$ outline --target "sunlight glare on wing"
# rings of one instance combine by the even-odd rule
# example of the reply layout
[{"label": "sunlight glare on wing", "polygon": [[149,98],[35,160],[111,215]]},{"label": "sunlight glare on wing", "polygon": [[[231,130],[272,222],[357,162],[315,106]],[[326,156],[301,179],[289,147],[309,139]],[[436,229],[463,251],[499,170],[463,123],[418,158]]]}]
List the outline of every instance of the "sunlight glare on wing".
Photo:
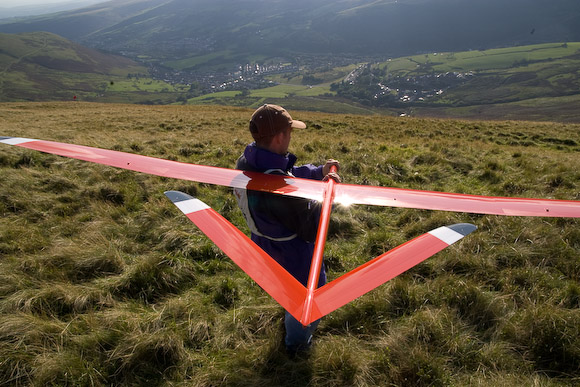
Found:
[{"label": "sunlight glare on wing", "polygon": [[338,196],[337,198],[336,196],[334,202],[337,204],[341,205],[343,207],[347,208],[349,207],[356,202],[355,198],[345,194]]}]

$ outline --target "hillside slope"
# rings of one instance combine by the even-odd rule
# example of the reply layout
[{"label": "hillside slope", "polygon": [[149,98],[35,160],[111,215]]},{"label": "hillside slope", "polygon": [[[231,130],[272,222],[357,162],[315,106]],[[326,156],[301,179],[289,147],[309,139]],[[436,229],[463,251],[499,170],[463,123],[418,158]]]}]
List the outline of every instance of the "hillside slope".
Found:
[{"label": "hillside slope", "polygon": [[332,88],[338,96],[362,103],[366,106],[396,108],[409,114],[421,114],[477,118],[542,120],[580,122],[580,42],[522,46],[498,49],[447,53],[441,52],[398,58],[360,68],[345,81],[334,84]]},{"label": "hillside slope", "polygon": [[0,101],[73,99],[73,95],[86,96],[104,92],[111,83],[120,80],[125,80],[129,74],[147,74],[147,69],[124,57],[106,54],[80,45],[53,34],[40,32],[23,34],[0,34],[1,49],[0,54]]},{"label": "hillside slope", "polygon": [[120,0],[101,3],[81,9],[31,17],[27,18],[21,18],[15,21],[10,19],[0,20],[0,32],[11,33],[20,33],[42,31],[51,32],[69,39],[78,41],[83,37],[100,30],[114,25],[133,16],[141,13],[159,4],[162,0]]},{"label": "hillside slope", "polygon": [[[575,386],[580,379],[580,219],[498,216],[365,206],[334,207],[325,254],[329,279],[334,279],[390,249],[438,226],[467,222],[479,226],[476,232],[403,274],[323,318],[316,333],[311,357],[288,358],[283,346],[283,309],[217,248],[162,193],[167,190],[181,190],[199,198],[247,233],[248,229],[230,188],[153,176],[0,144],[0,384],[22,386],[482,386]],[[294,132],[290,149],[303,162],[320,163],[331,157],[340,160],[343,183],[373,185],[496,196],[529,197],[580,200],[580,125],[524,122],[475,122],[289,111],[293,117],[308,123],[308,130]],[[111,149],[191,163],[232,168],[250,138],[247,125],[252,109],[209,106],[152,106],[62,102],[58,103],[0,103],[0,135],[45,139]]]}]

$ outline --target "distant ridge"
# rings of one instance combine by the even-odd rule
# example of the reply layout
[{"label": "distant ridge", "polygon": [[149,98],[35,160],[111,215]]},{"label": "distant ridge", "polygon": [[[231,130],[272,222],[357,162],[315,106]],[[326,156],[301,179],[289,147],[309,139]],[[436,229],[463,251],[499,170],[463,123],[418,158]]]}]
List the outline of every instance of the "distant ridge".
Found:
[{"label": "distant ridge", "polygon": [[473,0],[468,2],[455,0],[380,0],[376,1],[350,0],[306,0],[284,1],[242,0],[237,1],[217,0],[126,0],[101,3],[84,9],[25,19],[18,22],[0,24],[0,32],[18,32],[49,31],[90,46],[111,51],[143,55],[156,59],[176,59],[228,49],[232,56],[260,56],[334,55],[399,56],[423,52],[444,51],[458,51],[550,42],[580,41],[580,2],[572,0],[512,0],[508,2],[497,0]]},{"label": "distant ridge", "polygon": [[19,33],[43,31],[50,32],[78,42],[80,42],[88,36],[101,30],[121,23],[128,19],[162,3],[162,0],[117,0],[97,4],[80,9],[30,17],[26,18],[20,18],[15,21],[8,19],[4,20],[0,19],[0,32],[11,33]]}]

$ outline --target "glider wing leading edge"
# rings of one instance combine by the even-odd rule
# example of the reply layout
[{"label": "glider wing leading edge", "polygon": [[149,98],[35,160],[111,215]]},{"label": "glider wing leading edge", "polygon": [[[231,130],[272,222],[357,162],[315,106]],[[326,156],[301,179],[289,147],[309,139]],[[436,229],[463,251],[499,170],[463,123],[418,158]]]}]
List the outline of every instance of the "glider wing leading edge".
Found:
[{"label": "glider wing leading edge", "polygon": [[580,201],[524,198],[483,196],[396,188],[359,185],[339,184],[336,189],[336,202],[374,205],[409,208],[498,215],[519,216],[555,217],[580,217]]},{"label": "glider wing leading edge", "polygon": [[[14,137],[0,137],[0,143],[8,144],[39,151],[116,167],[160,176],[232,187],[270,192],[322,201],[326,186],[324,182],[313,180],[233,170],[231,169],[184,163],[135,154],[84,146],[48,141]],[[360,185],[340,184],[335,189],[335,203],[346,204],[361,204],[398,207],[513,216],[573,217],[580,217],[580,201],[564,200],[495,197],[437,192]]]}]

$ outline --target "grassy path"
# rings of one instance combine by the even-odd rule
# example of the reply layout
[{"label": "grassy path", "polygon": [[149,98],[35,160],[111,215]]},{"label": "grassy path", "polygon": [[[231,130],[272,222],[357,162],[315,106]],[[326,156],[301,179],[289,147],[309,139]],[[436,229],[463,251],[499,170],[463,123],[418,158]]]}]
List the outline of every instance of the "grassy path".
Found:
[{"label": "grassy path", "polygon": [[18,58],[13,62],[9,64],[2,70],[0,70],[0,95],[2,95],[4,83],[6,76],[6,75],[10,69],[14,66],[18,64],[25,58],[29,56],[31,56],[43,50],[47,47],[48,41],[46,37],[43,37],[43,42],[42,46],[36,49],[35,49],[30,52],[23,55]]}]

